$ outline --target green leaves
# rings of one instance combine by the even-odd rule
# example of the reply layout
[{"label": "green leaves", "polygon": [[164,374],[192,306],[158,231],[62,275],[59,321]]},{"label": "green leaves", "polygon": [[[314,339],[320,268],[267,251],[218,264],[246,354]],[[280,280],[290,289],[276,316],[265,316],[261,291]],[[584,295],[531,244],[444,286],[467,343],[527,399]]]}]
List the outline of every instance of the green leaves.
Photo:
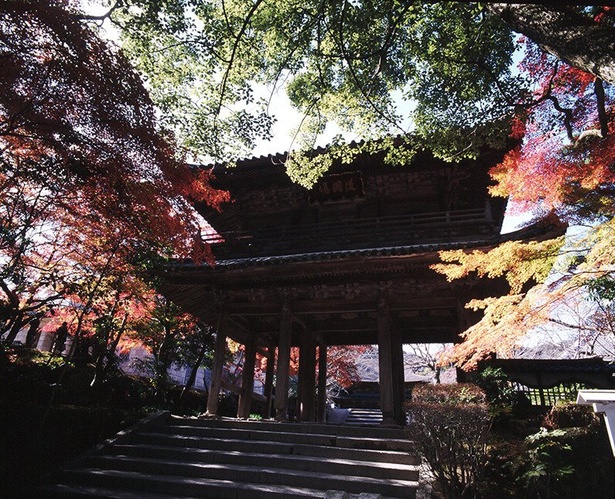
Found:
[{"label": "green leaves", "polygon": [[[244,96],[253,85],[264,85],[269,93],[285,86],[292,102],[305,117],[298,141],[312,144],[315,130],[311,123],[336,122],[340,127],[365,140],[407,133],[410,119],[412,132],[432,144],[439,156],[447,158],[474,157],[483,144],[501,145],[507,133],[509,103],[521,93],[522,82],[509,74],[514,45],[510,30],[496,17],[487,14],[476,4],[455,3],[421,4],[393,0],[364,2],[297,0],[256,1],[148,0],[133,6],[119,7],[112,16],[121,27],[124,47],[146,79],[153,98],[162,109],[162,119],[194,154],[220,160],[245,155],[258,139],[269,137],[272,121],[267,103],[245,102]],[[323,172],[323,163],[313,164],[315,177]],[[503,125],[487,129],[485,125],[496,121]]]},{"label": "green leaves", "polygon": [[604,300],[611,301],[615,300],[615,281],[611,275],[604,275],[590,280],[587,285],[590,296],[593,300]]}]

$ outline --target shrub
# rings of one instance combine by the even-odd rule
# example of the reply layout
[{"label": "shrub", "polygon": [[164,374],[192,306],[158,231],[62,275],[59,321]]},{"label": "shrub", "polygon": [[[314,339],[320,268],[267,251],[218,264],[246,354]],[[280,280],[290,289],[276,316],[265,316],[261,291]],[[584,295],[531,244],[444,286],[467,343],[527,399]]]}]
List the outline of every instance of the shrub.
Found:
[{"label": "shrub", "polygon": [[427,385],[415,389],[412,402],[406,406],[410,417],[409,433],[417,443],[425,459],[429,464],[441,490],[447,499],[475,497],[486,460],[486,441],[491,423],[485,393],[476,385],[461,384],[457,385]]},{"label": "shrub", "polygon": [[[577,426],[555,428],[550,431],[544,428],[522,440],[513,438],[507,433],[505,439],[490,442],[489,459],[481,489],[481,497],[485,499],[525,498],[530,499],[575,499],[581,497],[596,499],[613,499],[613,492],[615,485],[615,463],[612,456],[605,425],[596,417],[588,426]],[[580,423],[582,418],[568,418],[569,412],[577,411],[566,404],[561,405],[566,408],[557,407],[551,412],[559,416],[547,416],[546,419],[559,420],[561,424]],[[566,415],[560,418],[561,413]]]},{"label": "shrub", "polygon": [[477,383],[484,391],[489,403],[502,406],[510,406],[514,403],[516,394],[515,391],[509,382],[508,377],[504,371],[500,368],[494,368],[489,366],[482,370],[478,376]]},{"label": "shrub", "polygon": [[586,427],[597,423],[598,419],[593,411],[592,407],[579,405],[573,402],[567,401],[558,401],[546,415],[543,421],[543,426],[550,430],[579,427]]}]

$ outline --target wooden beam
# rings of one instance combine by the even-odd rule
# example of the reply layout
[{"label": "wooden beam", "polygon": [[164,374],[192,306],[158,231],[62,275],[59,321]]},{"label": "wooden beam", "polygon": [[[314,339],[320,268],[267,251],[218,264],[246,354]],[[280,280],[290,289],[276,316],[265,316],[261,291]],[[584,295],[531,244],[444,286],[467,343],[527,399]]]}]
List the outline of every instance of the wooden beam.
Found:
[{"label": "wooden beam", "polygon": [[243,419],[248,419],[250,414],[252,399],[254,384],[254,374],[256,354],[256,342],[254,336],[251,336],[245,346],[245,352],[243,369],[242,374],[242,383],[238,407],[237,417]]},{"label": "wooden beam", "polygon": [[224,331],[226,324],[227,315],[224,309],[220,311],[216,334],[214,356],[214,360],[211,373],[211,380],[208,397],[206,416],[217,416],[220,388],[222,384],[222,372],[225,360],[226,346],[226,335]]},{"label": "wooden beam", "polygon": [[317,407],[317,421],[321,423],[325,423],[327,410],[326,404],[327,398],[326,390],[327,372],[327,345],[322,337],[318,343],[318,384]]},{"label": "wooden beam", "polygon": [[[376,307],[373,300],[309,300],[293,301],[292,306],[293,316],[333,313],[347,313],[376,312]],[[391,298],[390,311],[396,311],[427,309],[455,308],[458,304],[458,298],[451,293],[451,296],[437,297],[414,297],[400,296]],[[249,317],[254,316],[279,316],[282,304],[273,302],[257,303],[236,303],[228,302],[229,315]]]}]

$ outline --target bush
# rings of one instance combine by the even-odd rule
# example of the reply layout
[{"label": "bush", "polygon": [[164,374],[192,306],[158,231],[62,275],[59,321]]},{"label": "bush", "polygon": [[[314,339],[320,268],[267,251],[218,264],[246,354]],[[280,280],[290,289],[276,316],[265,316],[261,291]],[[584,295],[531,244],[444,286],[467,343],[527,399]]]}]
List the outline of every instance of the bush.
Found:
[{"label": "bush", "polygon": [[457,385],[425,385],[414,390],[412,402],[406,406],[410,419],[409,431],[412,439],[416,441],[424,457],[430,466],[437,482],[444,496],[449,499],[476,497],[479,484],[486,460],[486,442],[491,423],[485,393],[476,385],[461,384]]},{"label": "bush", "polygon": [[554,498],[563,499],[571,499],[585,497],[608,499],[612,498],[615,472],[606,434],[599,424],[586,427],[575,427],[549,431],[544,429],[526,439],[527,450],[517,472],[521,484],[525,489],[526,497],[546,499]]},{"label": "bush", "polygon": [[525,498],[530,499],[573,499],[581,497],[596,499],[612,499],[615,485],[615,466],[604,424],[585,408],[566,403],[558,403],[544,419],[550,429],[544,428],[522,440],[513,438],[507,432],[504,440],[490,442],[489,457],[480,495],[485,499]]},{"label": "bush", "polygon": [[509,382],[508,377],[504,371],[500,368],[494,368],[489,366],[482,370],[478,376],[477,383],[485,392],[488,402],[493,405],[506,406],[512,406],[516,397],[515,391]]},{"label": "bush", "polygon": [[56,471],[61,466],[84,451],[137,421],[147,415],[142,411],[126,411],[114,408],[94,407],[80,407],[64,405],[53,406],[0,400],[0,497],[26,497],[19,494],[18,490],[35,484],[44,474]]},{"label": "bush", "polygon": [[598,423],[598,419],[594,412],[592,407],[579,405],[573,402],[567,401],[558,401],[546,415],[543,421],[543,426],[550,430],[579,427],[585,427]]}]

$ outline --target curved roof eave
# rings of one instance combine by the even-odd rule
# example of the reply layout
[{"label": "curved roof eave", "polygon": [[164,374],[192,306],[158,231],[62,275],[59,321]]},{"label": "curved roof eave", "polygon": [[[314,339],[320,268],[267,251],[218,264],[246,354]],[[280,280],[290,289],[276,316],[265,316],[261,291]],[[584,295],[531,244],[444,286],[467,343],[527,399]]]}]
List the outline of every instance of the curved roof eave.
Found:
[{"label": "curved roof eave", "polygon": [[564,234],[567,226],[554,217],[548,217],[531,225],[506,234],[482,239],[397,246],[342,250],[268,256],[258,256],[233,259],[219,260],[213,266],[205,263],[197,263],[190,261],[174,262],[166,266],[166,271],[205,271],[209,268],[212,272],[243,268],[272,266],[293,263],[319,262],[329,260],[339,260],[348,258],[371,257],[387,257],[406,256],[451,250],[466,249],[491,248],[508,241],[521,240],[542,240],[558,237]]}]

